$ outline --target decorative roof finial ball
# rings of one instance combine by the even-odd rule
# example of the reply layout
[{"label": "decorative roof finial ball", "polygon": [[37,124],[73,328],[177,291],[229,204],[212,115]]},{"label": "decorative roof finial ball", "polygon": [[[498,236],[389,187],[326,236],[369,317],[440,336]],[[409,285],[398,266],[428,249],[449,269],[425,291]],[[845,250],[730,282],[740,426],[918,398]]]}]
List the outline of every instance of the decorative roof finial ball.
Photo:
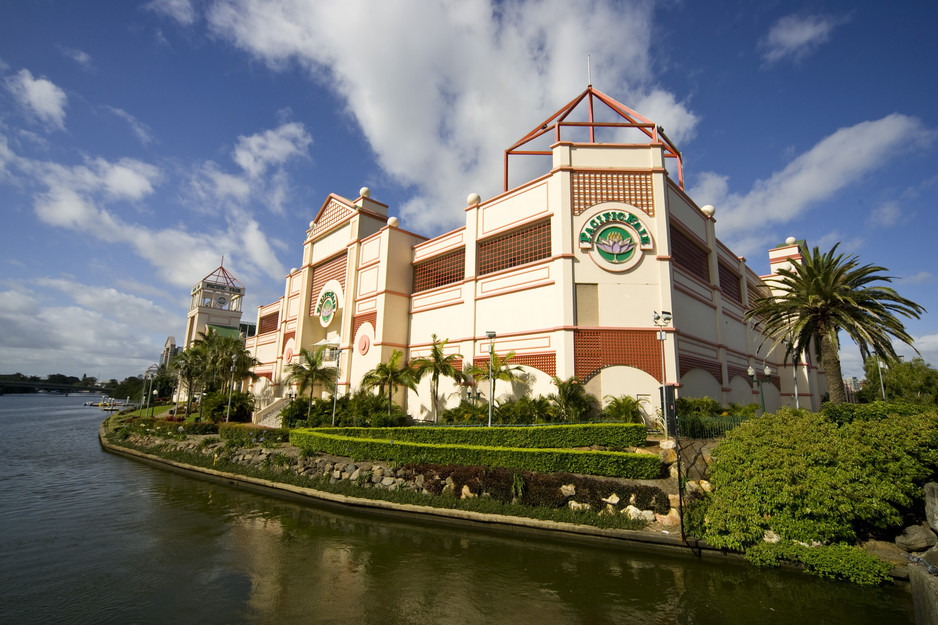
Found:
[{"label": "decorative roof finial ball", "polygon": [[360,192],[360,197],[365,198],[369,198],[371,193],[369,188],[364,186],[360,188],[359,194]]},{"label": "decorative roof finial ball", "polygon": [[706,217],[711,217],[715,214],[715,210],[714,206],[710,205],[706,205],[701,207],[701,211]]},{"label": "decorative roof finial ball", "polygon": [[785,241],[786,245],[794,245],[797,241],[797,239],[793,236],[789,236]]},{"label": "decorative roof finial ball", "polygon": [[481,201],[479,194],[475,193],[470,193],[467,197],[467,206],[473,206],[478,205]]},{"label": "decorative roof finial ball", "polygon": [[391,227],[397,227],[399,224],[399,219],[396,217],[390,217],[387,221],[387,225]]},{"label": "decorative roof finial ball", "polygon": [[310,221],[309,224],[309,229],[312,230],[315,224],[315,221]]}]

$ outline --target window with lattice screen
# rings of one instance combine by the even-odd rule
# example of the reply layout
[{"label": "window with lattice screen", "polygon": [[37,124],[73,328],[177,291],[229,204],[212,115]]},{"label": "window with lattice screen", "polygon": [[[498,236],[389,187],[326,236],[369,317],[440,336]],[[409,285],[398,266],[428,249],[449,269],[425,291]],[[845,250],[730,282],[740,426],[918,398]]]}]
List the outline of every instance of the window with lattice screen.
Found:
[{"label": "window with lattice screen", "polygon": [[508,233],[479,242],[479,275],[483,275],[551,257],[551,230],[549,221],[542,221]]},{"label": "window with lattice screen", "polygon": [[413,289],[414,293],[439,287],[461,281],[465,278],[465,247],[460,249],[422,262],[414,266]]},{"label": "window with lattice screen", "polygon": [[708,252],[699,245],[688,235],[678,228],[672,227],[670,231],[671,247],[671,257],[674,264],[702,280],[709,283],[710,277],[708,258]]}]

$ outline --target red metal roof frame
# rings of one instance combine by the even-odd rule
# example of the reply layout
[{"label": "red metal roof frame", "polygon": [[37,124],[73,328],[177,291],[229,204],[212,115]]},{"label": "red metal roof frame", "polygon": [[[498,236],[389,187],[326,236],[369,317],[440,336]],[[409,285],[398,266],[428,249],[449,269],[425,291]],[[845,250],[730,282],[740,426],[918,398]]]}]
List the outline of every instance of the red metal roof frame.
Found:
[{"label": "red metal roof frame", "polygon": [[[561,142],[561,127],[588,127],[590,134],[589,144],[595,143],[595,129],[599,127],[622,128],[636,128],[645,134],[650,140],[648,145],[657,145],[663,147],[666,158],[673,158],[677,161],[679,187],[683,189],[683,167],[681,154],[660,128],[653,122],[589,85],[586,90],[517,142],[505,150],[504,163],[504,190],[508,192],[508,171],[509,155],[552,155],[550,150],[523,150],[519,148],[552,131],[554,132],[554,143]],[[596,122],[594,116],[594,101],[597,99],[625,120],[625,122]],[[589,122],[566,122],[566,118],[580,105],[584,98],[588,98]]]},{"label": "red metal roof frame", "polygon": [[244,287],[240,282],[224,269],[223,264],[223,258],[222,260],[222,264],[213,272],[202,279],[202,282],[207,282],[222,283],[228,286],[232,286],[243,289]]}]

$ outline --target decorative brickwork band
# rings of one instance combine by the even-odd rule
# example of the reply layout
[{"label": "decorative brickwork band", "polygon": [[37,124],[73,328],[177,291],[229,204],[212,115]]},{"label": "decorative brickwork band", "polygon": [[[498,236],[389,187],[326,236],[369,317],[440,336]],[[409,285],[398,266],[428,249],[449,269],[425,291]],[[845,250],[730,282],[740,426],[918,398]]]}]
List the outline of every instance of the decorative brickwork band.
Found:
[{"label": "decorative brickwork band", "polygon": [[346,286],[347,253],[313,267],[309,312],[310,316],[315,316],[315,307],[319,296],[322,289],[328,281],[334,279],[338,281],[344,291]]},{"label": "decorative brickwork band", "polygon": [[603,368],[616,365],[630,366],[642,370],[655,378],[660,382],[662,378],[661,356],[655,330],[578,330],[574,331],[575,351],[575,375],[581,382],[585,382],[594,376]]},{"label": "decorative brickwork band", "polygon": [[313,235],[315,235],[328,230],[333,226],[354,214],[348,207],[335,200],[331,200],[314,225],[313,230]]},{"label": "decorative brickwork band", "polygon": [[655,214],[651,173],[603,172],[594,171],[582,172],[574,171],[572,175],[572,209],[574,215],[579,215],[592,206],[604,202],[620,202],[635,206],[651,217]]},{"label": "decorative brickwork band", "polygon": [[[538,370],[552,377],[556,375],[556,353],[542,353],[540,354],[522,354],[513,356],[509,362],[509,366],[514,365],[518,365],[530,367]],[[487,367],[488,361],[488,357],[477,357],[473,360],[473,364],[478,367]]]},{"label": "decorative brickwork band", "polygon": [[684,376],[690,369],[698,368],[709,372],[717,382],[722,384],[722,367],[720,362],[713,360],[690,355],[680,355],[679,360],[679,366],[680,376]]},{"label": "decorative brickwork band", "polygon": [[354,316],[352,326],[352,338],[353,342],[356,335],[359,329],[365,322],[370,322],[373,328],[377,331],[377,312],[375,311]]}]

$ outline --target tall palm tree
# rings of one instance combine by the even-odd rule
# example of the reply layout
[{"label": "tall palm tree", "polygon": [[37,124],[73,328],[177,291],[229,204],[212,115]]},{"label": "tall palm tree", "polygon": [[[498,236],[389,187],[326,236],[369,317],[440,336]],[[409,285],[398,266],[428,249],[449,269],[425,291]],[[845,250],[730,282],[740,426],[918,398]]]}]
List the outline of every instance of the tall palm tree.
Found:
[{"label": "tall palm tree", "polygon": [[394,349],[387,363],[381,363],[373,369],[365,373],[362,379],[362,386],[366,388],[379,388],[379,393],[383,394],[385,388],[387,388],[388,406],[388,416],[391,416],[392,395],[400,385],[416,392],[417,378],[414,367],[401,363],[403,353]]},{"label": "tall palm tree", "polygon": [[450,378],[459,383],[464,379],[463,372],[454,365],[455,361],[462,359],[462,354],[445,354],[445,349],[448,339],[439,341],[436,334],[432,334],[432,345],[429,355],[414,359],[413,366],[418,380],[425,375],[430,375],[430,383],[432,418],[435,423],[438,419],[439,405],[438,391],[440,377]]},{"label": "tall palm tree", "polygon": [[198,350],[192,349],[187,349],[176,355],[170,362],[170,367],[186,390],[187,399],[186,402],[186,416],[190,412],[193,390],[201,371],[202,364]]},{"label": "tall palm tree", "polygon": [[838,244],[824,254],[816,246],[811,253],[802,248],[802,262],[789,269],[781,269],[772,287],[775,293],[755,299],[746,314],[746,319],[755,318],[764,324],[764,333],[773,339],[773,348],[786,343],[786,357],[805,353],[813,342],[820,349],[820,362],[824,364],[830,402],[838,404],[846,401],[839,355],[839,332],[843,331],[856,342],[864,359],[874,350],[889,362],[897,359],[891,336],[912,346],[913,340],[896,314],[917,319],[925,311],[923,307],[901,296],[893,288],[879,284],[892,282],[893,277],[883,274],[885,268],[872,265],[860,265],[856,256],[836,254]]},{"label": "tall palm tree", "polygon": [[314,353],[306,348],[302,348],[299,353],[299,362],[289,364],[287,368],[288,372],[288,381],[297,380],[301,396],[308,388],[310,396],[307,418],[308,420],[313,397],[313,390],[317,384],[322,384],[329,392],[335,393],[335,380],[338,369],[323,365],[326,346],[321,346]]},{"label": "tall palm tree", "polygon": [[[521,375],[522,370],[520,366],[514,365],[510,362],[515,355],[515,351],[510,351],[503,356],[500,356],[496,353],[492,354],[491,361],[491,378],[496,381],[511,382],[519,378]],[[489,380],[489,362],[482,362],[474,364],[475,374],[472,376],[479,380]]]}]

